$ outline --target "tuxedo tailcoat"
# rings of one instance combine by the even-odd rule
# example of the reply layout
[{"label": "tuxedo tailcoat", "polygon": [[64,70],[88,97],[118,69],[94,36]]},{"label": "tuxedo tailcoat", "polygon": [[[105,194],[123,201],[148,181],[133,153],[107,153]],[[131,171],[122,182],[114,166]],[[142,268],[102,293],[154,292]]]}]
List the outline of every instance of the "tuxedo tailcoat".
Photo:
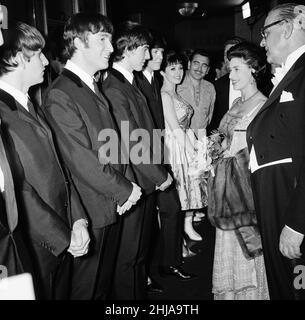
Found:
[{"label": "tuxedo tailcoat", "polygon": [[[25,243],[29,249],[35,270],[33,276],[38,285],[36,293],[37,297],[53,298],[53,291],[57,288],[50,286],[52,282],[50,279],[62,263],[70,257],[66,255],[66,250],[69,246],[73,221],[86,217],[77,195],[69,186],[69,181],[61,166],[53,140],[51,131],[44,119],[37,115],[32,115],[9,94],[0,89],[0,116],[2,120],[2,138],[6,148],[7,156],[11,169],[14,184],[19,216],[18,223],[25,239]],[[75,210],[71,212],[72,206]]]},{"label": "tuxedo tailcoat", "polygon": [[[138,88],[129,83],[127,79],[119,72],[115,69],[111,69],[107,77],[103,83],[103,91],[111,105],[111,110],[121,135],[121,140],[124,145],[129,157],[131,167],[135,175],[136,183],[144,189],[145,196],[132,212],[122,217],[122,234],[114,280],[114,297],[117,299],[146,299],[146,267],[150,243],[153,212],[155,204],[155,189],[167,179],[168,172],[161,163],[157,164],[152,164],[153,152],[152,146],[154,123],[146,101],[145,97]],[[144,139],[137,143],[141,147],[143,154],[147,154],[149,163],[141,163],[135,164],[131,156],[131,150],[136,145],[136,141],[131,141],[126,145],[126,136],[122,134],[122,121],[129,124],[128,138],[132,136],[136,129],[144,129],[145,133],[149,135],[149,142]]]},{"label": "tuxedo tailcoat", "polygon": [[126,178],[127,164],[104,162],[99,159],[99,150],[104,142],[99,140],[99,134],[104,129],[114,129],[114,122],[110,114],[107,100],[99,93],[95,93],[75,74],[65,68],[61,75],[53,82],[44,99],[43,110],[56,138],[62,160],[71,172],[72,179],[83,203],[90,220],[91,230],[91,250],[88,255],[75,260],[72,295],[72,299],[103,299],[108,293],[113,265],[117,250],[118,238],[118,232],[112,226],[117,220],[117,205],[121,205],[126,202],[132,191],[132,183]]},{"label": "tuxedo tailcoat", "polygon": [[[182,216],[180,208],[180,202],[178,194],[174,184],[162,192],[158,192],[156,196],[160,219],[160,236],[161,254],[158,260],[163,267],[173,266],[181,265],[182,230]],[[156,129],[164,130],[165,128],[163,108],[160,87],[156,72],[154,75],[154,82],[150,83],[143,73],[144,72],[135,72],[136,81],[137,85],[146,98],[148,106],[154,121],[154,125]],[[157,211],[154,216],[157,217]]]},{"label": "tuxedo tailcoat", "polygon": [[[258,167],[251,175],[255,204],[260,226],[270,295],[271,299],[297,299],[301,297],[304,290],[297,290],[294,286],[294,266],[299,265],[304,265],[304,258],[291,260],[283,256],[279,249],[279,242],[281,231],[285,225],[300,233],[305,234],[305,206],[304,202],[305,188],[305,66],[305,53],[295,63],[281,81],[275,88],[268,99],[249,126],[247,132],[247,141],[250,152],[254,146]],[[304,239],[301,248],[304,257]]]}]

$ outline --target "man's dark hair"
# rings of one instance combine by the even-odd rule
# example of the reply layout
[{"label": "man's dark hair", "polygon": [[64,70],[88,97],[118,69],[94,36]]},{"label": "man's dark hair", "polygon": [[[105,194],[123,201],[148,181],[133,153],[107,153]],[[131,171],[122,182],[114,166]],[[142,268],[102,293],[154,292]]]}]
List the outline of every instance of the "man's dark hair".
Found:
[{"label": "man's dark hair", "polygon": [[16,22],[14,23],[10,23],[7,29],[2,30],[3,35],[4,43],[0,48],[0,76],[9,72],[18,67],[18,63],[16,59],[17,52],[22,52],[25,59],[30,60],[34,53],[34,52],[44,48],[45,44],[45,40],[41,34],[36,28],[22,22]]},{"label": "man's dark hair", "polygon": [[226,47],[228,45],[236,45],[240,43],[245,42],[246,40],[240,37],[236,36],[234,37],[233,37],[229,39],[224,43],[224,47]]},{"label": "man's dark hair", "polygon": [[70,59],[73,55],[76,50],[74,43],[74,39],[79,38],[83,43],[87,44],[88,37],[89,31],[93,34],[100,32],[106,32],[112,34],[113,32],[113,26],[111,22],[107,17],[97,13],[91,14],[82,13],[78,13],[70,17],[65,26],[63,35],[64,55],[66,59]]},{"label": "man's dark hair", "polygon": [[210,54],[206,51],[203,49],[195,49],[192,53],[189,58],[189,61],[192,62],[194,58],[195,55],[200,55],[208,58],[210,63],[211,60],[210,55]]},{"label": "man's dark hair", "polygon": [[264,50],[256,44],[248,42],[244,42],[234,46],[230,48],[227,54],[228,60],[230,60],[233,58],[242,58],[249,67],[254,69],[254,73],[253,71],[252,74],[257,83],[259,82],[264,74],[266,69],[266,56]]},{"label": "man's dark hair", "polygon": [[123,55],[126,50],[130,51],[144,45],[150,45],[152,41],[151,35],[149,31],[141,25],[133,22],[127,21],[118,26],[116,30],[114,35],[113,42],[114,51],[112,55],[113,61],[116,62],[123,60]]},{"label": "man's dark hair", "polygon": [[151,35],[152,39],[151,45],[150,49],[157,48],[159,48],[166,49],[167,43],[165,39],[161,34],[156,31],[152,30],[150,30]]}]

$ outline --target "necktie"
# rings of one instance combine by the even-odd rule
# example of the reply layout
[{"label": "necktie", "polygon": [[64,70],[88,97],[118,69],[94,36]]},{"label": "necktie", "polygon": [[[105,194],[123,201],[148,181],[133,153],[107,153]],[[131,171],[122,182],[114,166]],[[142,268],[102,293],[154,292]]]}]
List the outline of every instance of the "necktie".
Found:
[{"label": "necktie", "polygon": [[275,68],[275,71],[274,76],[271,80],[275,88],[278,84],[279,84],[284,77],[286,75],[287,71],[284,65],[283,65],[280,67]]},{"label": "necktie", "polygon": [[100,93],[99,89],[95,80],[93,80],[93,85],[95,94],[99,96],[100,94]]},{"label": "necktie", "polygon": [[154,76],[152,76],[151,84],[153,91],[153,92],[155,99],[158,99],[158,91],[156,81],[154,80]]},{"label": "necktie", "polygon": [[133,77],[132,84],[134,87],[138,89],[138,88],[135,77]]},{"label": "necktie", "polygon": [[37,120],[37,112],[36,112],[35,108],[30,99],[28,99],[27,106],[30,114]]}]

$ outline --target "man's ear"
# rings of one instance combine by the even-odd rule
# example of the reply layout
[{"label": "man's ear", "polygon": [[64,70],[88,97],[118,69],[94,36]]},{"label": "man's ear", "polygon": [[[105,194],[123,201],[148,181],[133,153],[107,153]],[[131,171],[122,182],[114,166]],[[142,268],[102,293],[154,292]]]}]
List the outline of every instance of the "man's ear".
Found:
[{"label": "man's ear", "polygon": [[82,40],[80,38],[76,37],[73,42],[74,42],[74,46],[79,50],[83,49],[85,45],[84,44]]},{"label": "man's ear", "polygon": [[12,62],[17,65],[22,67],[24,69],[26,65],[26,59],[23,53],[24,52],[19,51],[13,59],[12,57]]},{"label": "man's ear", "polygon": [[191,65],[191,61],[189,59],[187,67],[188,71],[189,70]]},{"label": "man's ear", "polygon": [[284,28],[285,28],[284,30],[285,34],[284,32],[284,37],[285,39],[289,39],[291,36],[294,28],[294,24],[290,22],[286,22]]}]

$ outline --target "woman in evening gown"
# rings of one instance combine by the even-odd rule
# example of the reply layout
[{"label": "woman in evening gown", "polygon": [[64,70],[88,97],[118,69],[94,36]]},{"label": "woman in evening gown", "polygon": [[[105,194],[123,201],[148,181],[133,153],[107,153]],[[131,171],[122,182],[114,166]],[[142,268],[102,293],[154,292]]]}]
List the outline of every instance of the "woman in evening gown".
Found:
[{"label": "woman in evening gown", "polygon": [[[215,170],[212,187],[209,180],[209,217],[213,216],[211,221],[216,227],[216,235],[213,274],[213,291],[215,300],[268,300],[269,298],[264,261],[259,232],[256,225],[256,219],[248,169],[249,157],[246,141],[246,131],[249,124],[267,99],[257,88],[257,81],[265,67],[265,61],[260,48],[253,44],[247,43],[242,43],[231,48],[227,54],[230,61],[230,76],[234,89],[241,91],[241,97],[234,101],[230,110],[226,113],[221,122],[218,130],[225,137],[222,143],[223,159]],[[228,217],[224,220],[213,218],[221,196],[223,196],[223,211],[230,212],[232,206],[240,208],[243,201],[251,204],[252,209],[240,216],[235,216],[233,223]],[[238,159],[243,159],[244,170],[239,175],[235,174],[239,164]],[[236,228],[228,227],[229,222],[237,226]],[[229,192],[223,190],[228,186],[232,187]],[[240,187],[248,191],[242,194]],[[244,200],[243,194],[246,194],[248,199]],[[240,185],[236,185],[238,176]],[[218,198],[218,204],[212,202]],[[235,195],[232,190],[239,190]],[[248,235],[246,238],[244,232]]]},{"label": "woman in evening gown", "polygon": [[[183,73],[183,57],[173,52],[169,52],[165,57],[161,73],[163,77],[163,84],[161,91],[165,122],[165,161],[171,165],[172,172],[181,203],[181,209],[188,215],[193,215],[193,211],[207,207],[207,183],[204,176],[206,167],[204,145],[198,141],[193,132],[189,127],[190,121],[193,114],[193,108],[182,99],[176,92],[176,86],[182,81]],[[200,241],[202,237],[193,229],[193,225],[185,225],[184,230],[191,240]]]}]

